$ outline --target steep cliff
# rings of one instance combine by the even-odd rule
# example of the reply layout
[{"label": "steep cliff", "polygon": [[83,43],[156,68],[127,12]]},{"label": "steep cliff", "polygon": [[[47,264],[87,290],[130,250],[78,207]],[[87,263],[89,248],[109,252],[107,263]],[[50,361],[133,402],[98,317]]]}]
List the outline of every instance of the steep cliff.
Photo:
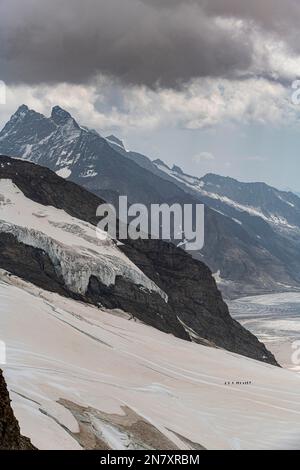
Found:
[{"label": "steep cliff", "polygon": [[29,439],[21,436],[20,429],[18,422],[15,417],[12,409],[10,400],[5,381],[1,370],[0,372],[0,450],[33,450],[34,448]]}]

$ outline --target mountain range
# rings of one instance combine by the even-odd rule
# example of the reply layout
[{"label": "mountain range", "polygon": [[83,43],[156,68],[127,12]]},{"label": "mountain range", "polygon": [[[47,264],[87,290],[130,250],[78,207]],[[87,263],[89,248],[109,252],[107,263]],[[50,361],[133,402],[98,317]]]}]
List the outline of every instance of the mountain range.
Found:
[{"label": "mountain range", "polygon": [[34,446],[33,446],[28,438],[22,436],[21,433],[19,424],[14,414],[13,410],[11,406],[11,402],[4,377],[2,371],[0,371],[0,450],[34,450]]},{"label": "mountain range", "polygon": [[[163,162],[127,150],[120,139],[112,135],[103,138],[96,131],[81,127],[71,115],[59,107],[53,108],[50,119],[22,105],[0,133],[0,321],[1,339],[6,343],[8,360],[0,374],[0,449],[76,449],[171,450],[298,448],[299,422],[298,375],[280,367],[276,359],[263,343],[231,317],[220,290],[231,297],[247,292],[297,290],[297,252],[300,222],[300,199],[292,193],[277,190],[263,183],[242,183],[233,179],[211,174],[200,177],[185,174],[178,166],[169,167]],[[98,206],[108,201],[116,204],[119,195],[125,194],[130,202],[155,203],[204,203],[206,214],[206,242],[203,251],[187,253],[172,240],[147,239],[124,240],[96,230]]]},{"label": "mountain range", "polygon": [[297,374],[279,367],[273,355],[250,333],[231,317],[208,267],[172,243],[160,240],[117,240],[103,232],[100,240],[96,233],[96,209],[102,200],[82,187],[59,176],[51,169],[23,160],[0,155],[0,321],[1,339],[6,343],[8,360],[3,370],[12,401],[12,409],[6,386],[0,373],[0,448],[77,449],[135,450],[270,449],[298,449],[299,423],[299,391]]},{"label": "mountain range", "polygon": [[193,257],[206,263],[212,271],[222,292],[229,297],[260,293],[298,290],[300,279],[300,255],[299,244],[300,222],[300,199],[292,193],[277,190],[263,183],[242,183],[233,179],[211,174],[199,178],[185,174],[179,167],[170,168],[160,160],[152,161],[144,155],[126,150],[122,142],[115,136],[102,137],[97,131],[79,125],[69,113],[58,106],[54,107],[49,118],[22,105],[11,118],[0,133],[0,153],[30,161],[49,168],[62,177],[78,184],[109,202],[117,204],[118,195],[127,195],[130,203],[157,204],[167,203],[192,204],[201,202],[205,203],[205,247],[199,252],[193,252]]},{"label": "mountain range", "polygon": [[16,417],[19,421],[22,434],[28,436],[36,448],[43,450],[95,450],[169,450],[236,449],[299,449],[299,421],[300,403],[299,378],[296,373],[217,348],[209,347],[182,340],[137,321],[133,321],[118,309],[107,310],[45,290],[0,269],[0,320],[1,336],[7,344],[9,361],[4,370]]}]

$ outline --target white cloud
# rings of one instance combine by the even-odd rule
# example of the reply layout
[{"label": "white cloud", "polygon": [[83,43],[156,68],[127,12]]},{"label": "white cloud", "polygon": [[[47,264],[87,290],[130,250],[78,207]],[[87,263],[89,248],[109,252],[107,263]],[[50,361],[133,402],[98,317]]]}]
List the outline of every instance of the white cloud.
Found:
[{"label": "white cloud", "polygon": [[204,161],[211,161],[215,160],[215,156],[212,153],[208,152],[202,152],[199,154],[197,154],[192,157],[192,158],[195,163],[201,163]]},{"label": "white cloud", "polygon": [[271,124],[291,123],[297,119],[298,107],[291,103],[292,90],[283,85],[284,81],[291,84],[296,78],[300,77],[300,56],[293,53],[287,43],[279,39],[271,32],[264,31],[256,25],[245,20],[222,17],[214,20],[222,30],[248,41],[253,54],[252,66],[246,73],[234,70],[233,76],[228,78],[204,77],[192,80],[179,88],[169,88],[151,89],[145,86],[130,86],[107,77],[100,76],[92,82],[80,85],[63,83],[50,85],[22,85],[8,88],[7,105],[0,109],[0,122],[6,120],[19,104],[24,102],[35,109],[47,114],[51,106],[57,104],[67,108],[83,123],[101,130],[114,128],[123,134],[129,130],[138,131],[150,130],[167,127],[176,127],[190,129],[199,129],[225,123],[257,122]]},{"label": "white cloud", "polygon": [[135,132],[167,128],[201,129],[221,124],[262,123],[273,125],[292,124],[296,122],[299,108],[292,103],[292,90],[277,82],[262,78],[251,77],[246,79],[232,80],[227,79],[205,78],[194,80],[180,90],[162,89],[155,91],[143,86],[126,87],[100,76],[96,82],[86,85],[72,85],[66,84],[50,85],[7,87],[7,105],[0,108],[0,120],[2,125],[22,102],[36,110],[48,115],[52,106],[57,104],[68,109],[81,123],[105,132],[109,128],[124,134],[129,131]]}]

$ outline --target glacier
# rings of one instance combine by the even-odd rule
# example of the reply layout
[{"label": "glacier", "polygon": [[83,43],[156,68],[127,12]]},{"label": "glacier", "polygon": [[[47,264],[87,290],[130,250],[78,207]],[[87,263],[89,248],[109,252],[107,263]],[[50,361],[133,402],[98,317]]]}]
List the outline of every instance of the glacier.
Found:
[{"label": "glacier", "polygon": [[83,294],[87,291],[90,277],[94,276],[107,286],[115,285],[116,277],[120,276],[127,280],[148,291],[157,293],[167,302],[169,297],[120,251],[115,240],[109,237],[108,233],[102,232],[100,240],[93,225],[70,216],[65,211],[49,206],[43,206],[27,198],[11,180],[0,179],[0,232],[10,233],[17,238],[19,242],[43,250],[50,258],[58,274],[62,276],[67,287],[74,293]]},{"label": "glacier", "polygon": [[[300,374],[259,362],[222,350],[187,342],[138,322],[124,318],[114,311],[100,309],[45,291],[0,270],[0,325],[1,337],[7,345],[7,363],[3,368],[12,400],[12,405],[23,434],[30,438],[38,449],[94,449],[99,438],[106,444],[106,448],[121,449],[160,448],[154,438],[158,432],[160,445],[167,438],[168,448],[187,450],[202,448],[211,449],[299,449],[300,421]],[[142,423],[148,430],[146,436],[132,431],[132,423]],[[241,385],[246,381],[252,384]]]}]

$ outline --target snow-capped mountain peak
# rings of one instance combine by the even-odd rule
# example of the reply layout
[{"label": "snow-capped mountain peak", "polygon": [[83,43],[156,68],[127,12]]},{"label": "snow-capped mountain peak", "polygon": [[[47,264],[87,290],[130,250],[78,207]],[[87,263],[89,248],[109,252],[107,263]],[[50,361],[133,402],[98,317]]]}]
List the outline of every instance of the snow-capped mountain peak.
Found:
[{"label": "snow-capped mountain peak", "polygon": [[51,117],[51,118],[58,126],[64,125],[70,121],[74,124],[75,127],[80,128],[75,120],[71,115],[71,114],[59,106],[57,105],[52,108]]},{"label": "snow-capped mountain peak", "polygon": [[[173,178],[176,183],[192,194],[199,195],[203,201],[213,208],[240,224],[245,223],[245,218],[247,213],[250,217],[257,217],[269,224],[276,230],[282,232],[295,232],[300,233],[300,199],[291,193],[278,190],[270,186],[263,182],[246,183],[238,181],[233,178],[210,173],[202,177],[193,176],[185,174],[181,169],[175,165],[171,169],[159,160],[154,162],[157,168]],[[248,218],[248,222],[252,219]]]},{"label": "snow-capped mountain peak", "polygon": [[29,109],[27,105],[23,104],[17,109],[17,110],[13,116],[13,117],[17,118],[24,117],[29,111]]},{"label": "snow-capped mountain peak", "polygon": [[82,140],[91,134],[96,137],[96,134],[80,127],[70,113],[59,106],[54,106],[49,119],[41,114],[29,109],[26,105],[22,105],[11,118],[0,134],[0,141],[2,145],[6,146],[6,153],[12,156],[38,163],[46,166],[51,162],[52,169],[59,172],[59,174],[65,177],[69,177],[72,172],[72,167],[78,158],[80,144],[84,145]]}]

